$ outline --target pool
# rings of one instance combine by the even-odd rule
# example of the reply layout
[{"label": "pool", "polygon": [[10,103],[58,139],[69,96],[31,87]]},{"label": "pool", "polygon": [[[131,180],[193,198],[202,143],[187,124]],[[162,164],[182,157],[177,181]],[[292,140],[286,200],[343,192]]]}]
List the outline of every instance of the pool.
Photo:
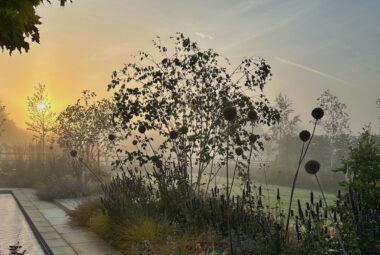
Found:
[{"label": "pool", "polygon": [[23,251],[26,250],[25,255],[41,255],[50,254],[45,251],[41,245],[41,241],[45,244],[41,237],[32,224],[30,220],[23,210],[20,207],[18,202],[12,193],[8,192],[9,193],[0,193],[0,254],[3,255],[11,254],[9,250],[9,246],[18,244],[22,247],[17,251],[22,254]]}]

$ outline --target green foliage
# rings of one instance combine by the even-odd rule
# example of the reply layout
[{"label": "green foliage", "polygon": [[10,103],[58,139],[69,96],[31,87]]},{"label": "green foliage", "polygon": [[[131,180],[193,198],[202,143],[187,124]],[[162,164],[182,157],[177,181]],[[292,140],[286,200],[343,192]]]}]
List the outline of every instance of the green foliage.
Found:
[{"label": "green foliage", "polygon": [[367,129],[361,136],[358,145],[355,147],[350,147],[348,158],[342,161],[342,167],[335,169],[334,172],[342,172],[347,176],[347,180],[341,183],[346,189],[349,185],[355,192],[360,192],[362,195],[363,205],[367,208],[377,208],[380,204],[380,148],[374,139],[374,137]]},{"label": "green foliage", "polygon": [[[0,46],[2,50],[7,50],[11,54],[14,50],[18,50],[21,54],[23,48],[27,52],[29,49],[29,43],[25,40],[29,37],[31,37],[31,41],[39,43],[40,39],[39,31],[37,26],[41,24],[40,17],[36,13],[37,6],[43,3],[43,0],[6,0],[0,2]],[[68,1],[66,0],[59,0],[62,7]],[[49,4],[50,0],[46,0]]]}]

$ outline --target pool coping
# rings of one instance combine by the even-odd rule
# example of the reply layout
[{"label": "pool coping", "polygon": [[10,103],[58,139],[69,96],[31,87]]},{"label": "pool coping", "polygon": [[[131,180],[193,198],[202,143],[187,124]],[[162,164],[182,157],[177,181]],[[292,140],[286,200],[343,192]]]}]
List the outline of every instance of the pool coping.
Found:
[{"label": "pool coping", "polygon": [[43,250],[46,255],[54,255],[54,254],[37,228],[30,217],[29,216],[20,202],[17,197],[12,190],[0,190],[0,194],[11,194],[12,196],[15,200],[18,206],[26,220],[35,237],[40,245],[42,250]]}]

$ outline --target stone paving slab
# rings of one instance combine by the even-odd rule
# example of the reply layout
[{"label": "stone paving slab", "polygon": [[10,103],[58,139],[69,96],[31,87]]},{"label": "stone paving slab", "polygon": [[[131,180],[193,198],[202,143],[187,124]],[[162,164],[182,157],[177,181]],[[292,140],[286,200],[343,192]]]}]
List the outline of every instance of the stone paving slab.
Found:
[{"label": "stone paving slab", "polygon": [[[35,194],[34,189],[10,189],[20,202],[38,230],[55,255],[120,255],[120,253],[115,251],[111,246],[94,234],[85,229],[87,228],[70,226],[68,223],[69,218],[64,210],[56,204],[39,200]],[[67,202],[73,209],[81,202],[72,200]]]}]

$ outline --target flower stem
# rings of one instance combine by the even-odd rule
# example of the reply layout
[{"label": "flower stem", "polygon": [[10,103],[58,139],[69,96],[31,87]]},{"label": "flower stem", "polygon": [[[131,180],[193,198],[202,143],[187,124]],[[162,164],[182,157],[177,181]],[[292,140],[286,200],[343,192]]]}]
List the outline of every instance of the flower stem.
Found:
[{"label": "flower stem", "polygon": [[333,226],[337,235],[337,237],[341,246],[342,250],[344,254],[345,255],[347,254],[345,250],[345,248],[342,240],[341,237],[339,230],[337,227],[335,222],[332,216],[328,206],[327,201],[322,188],[320,184],[319,180],[316,174],[315,173],[315,177],[317,181],[317,182],[326,206],[326,209],[328,213]]}]

